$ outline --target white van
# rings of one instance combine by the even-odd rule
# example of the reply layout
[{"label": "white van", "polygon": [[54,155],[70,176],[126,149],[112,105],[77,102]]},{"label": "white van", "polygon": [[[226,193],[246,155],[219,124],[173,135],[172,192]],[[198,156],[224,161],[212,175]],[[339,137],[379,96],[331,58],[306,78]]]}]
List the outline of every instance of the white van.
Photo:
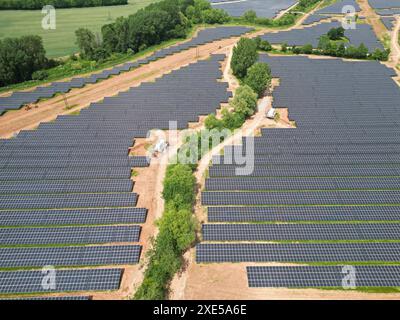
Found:
[{"label": "white van", "polygon": [[268,111],[267,116],[267,118],[271,119],[275,119],[276,111],[276,109],[272,108]]}]

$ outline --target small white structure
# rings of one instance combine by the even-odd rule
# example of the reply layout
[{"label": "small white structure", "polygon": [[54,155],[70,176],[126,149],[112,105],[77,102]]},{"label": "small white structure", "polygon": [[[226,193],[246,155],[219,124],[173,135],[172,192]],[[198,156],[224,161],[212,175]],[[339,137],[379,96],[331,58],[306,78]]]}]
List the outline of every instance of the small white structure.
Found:
[{"label": "small white structure", "polygon": [[275,108],[271,108],[267,113],[267,118],[271,119],[275,119],[276,111],[276,109]]},{"label": "small white structure", "polygon": [[158,153],[162,153],[167,149],[168,145],[168,144],[164,139],[160,139],[157,143],[154,148],[154,152]]}]

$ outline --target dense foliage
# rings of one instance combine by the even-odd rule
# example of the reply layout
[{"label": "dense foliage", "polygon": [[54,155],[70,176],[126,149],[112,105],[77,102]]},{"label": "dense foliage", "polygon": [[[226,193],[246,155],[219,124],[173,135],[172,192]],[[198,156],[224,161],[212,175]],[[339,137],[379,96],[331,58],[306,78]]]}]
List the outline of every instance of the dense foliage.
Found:
[{"label": "dense foliage", "polygon": [[192,212],[192,208],[195,197],[195,179],[193,175],[192,169],[189,165],[175,164],[168,166],[164,183],[164,190],[163,194],[165,201],[165,209],[162,217],[157,223],[159,228],[159,232],[156,239],[153,243],[153,248],[148,252],[149,260],[143,281],[133,298],[144,300],[160,300],[166,298],[168,284],[174,275],[182,267],[182,253],[194,243],[195,239],[195,219]]},{"label": "dense foliage", "polygon": [[234,75],[240,79],[242,79],[246,76],[248,68],[252,66],[258,59],[257,46],[255,41],[251,39],[245,38],[241,38],[237,44],[237,45],[233,50],[233,54],[231,63],[231,67]]},{"label": "dense foliage", "polygon": [[342,39],[345,35],[344,36],[345,30],[343,27],[339,27],[337,28],[332,28],[328,31],[327,35],[329,39],[334,41]]},{"label": "dense foliage", "polygon": [[115,52],[122,53],[130,52],[135,53],[167,40],[185,37],[193,24],[204,23],[210,24],[227,22],[230,19],[226,12],[217,9],[213,9],[208,1],[204,0],[165,0],[150,5],[125,18],[120,16],[115,22],[103,26],[101,31],[102,37],[101,41],[94,41],[94,34],[85,28],[83,33],[81,28],[77,34],[77,42],[81,51],[85,54],[87,58],[95,60],[103,59],[110,54]]},{"label": "dense foliage", "polygon": [[46,58],[46,53],[41,40],[40,36],[24,36],[19,38],[5,38],[4,40],[0,40],[0,86],[3,86],[24,81],[31,80],[32,78],[32,74],[38,70],[48,67],[50,63]]},{"label": "dense foliage", "polygon": [[0,0],[0,9],[4,9],[9,10],[14,9],[18,10],[19,9],[27,10],[40,9],[47,5],[51,5],[57,8],[73,8],[90,7],[103,6],[122,5],[126,5],[128,2],[128,0]]},{"label": "dense foliage", "polygon": [[246,78],[244,79],[244,83],[249,86],[260,98],[265,91],[265,90],[269,88],[272,79],[270,67],[265,63],[258,62],[251,66],[248,70]]}]

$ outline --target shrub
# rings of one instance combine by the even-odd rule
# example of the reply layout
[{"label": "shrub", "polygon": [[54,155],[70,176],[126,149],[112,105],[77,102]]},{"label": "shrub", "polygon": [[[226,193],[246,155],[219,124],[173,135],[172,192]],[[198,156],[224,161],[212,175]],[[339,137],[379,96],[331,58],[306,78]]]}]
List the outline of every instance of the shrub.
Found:
[{"label": "shrub", "polygon": [[189,203],[193,203],[194,199],[194,195],[195,179],[192,174],[192,170],[186,166],[180,164],[176,164],[168,167],[165,179],[164,180],[164,184],[163,197],[166,202],[173,201],[176,195],[181,195],[184,202]]},{"label": "shrub", "polygon": [[193,215],[190,208],[176,209],[173,204],[167,204],[166,209],[164,212],[163,217],[159,223],[160,232],[166,231],[170,232],[173,238],[176,243],[176,247],[178,251],[182,251],[191,246],[195,240],[195,223]]},{"label": "shrub", "polygon": [[243,19],[247,22],[254,23],[256,21],[257,17],[257,15],[255,11],[253,10],[250,10],[246,11],[243,15]]},{"label": "shrub", "polygon": [[205,125],[206,129],[210,130],[215,129],[222,129],[223,126],[222,121],[216,118],[215,114],[211,114],[207,116],[205,120]]},{"label": "shrub", "polygon": [[43,80],[47,78],[48,76],[48,72],[45,70],[37,70],[39,71],[35,71],[32,75],[32,80]]},{"label": "shrub", "polygon": [[328,31],[327,35],[329,39],[334,41],[342,39],[344,36],[345,29],[343,27],[340,27],[336,28],[332,28]]},{"label": "shrub", "polygon": [[231,67],[234,75],[241,79],[242,79],[246,76],[247,70],[250,67],[257,61],[258,57],[256,42],[251,39],[245,38],[241,38],[237,45],[234,49],[231,63]]},{"label": "shrub", "polygon": [[257,92],[258,97],[261,97],[266,88],[270,86],[271,80],[271,71],[268,64],[259,62],[249,68],[247,74],[246,78],[244,79],[244,83],[250,87],[256,94]]},{"label": "shrub", "polygon": [[42,38],[38,36],[23,36],[19,38],[6,38],[0,41],[0,86],[3,86],[21,82],[31,80],[34,72],[46,68],[48,61],[46,57],[46,53],[42,42]]},{"label": "shrub", "polygon": [[245,85],[244,86],[240,86],[236,91],[235,97],[234,98],[231,102],[231,106],[233,107],[234,111],[240,114],[245,118],[249,116],[253,115],[257,107],[257,95],[249,86]]},{"label": "shrub", "polygon": [[222,110],[222,123],[223,127],[232,130],[234,130],[241,127],[245,121],[245,117],[241,113],[237,112],[231,112],[226,108]]}]

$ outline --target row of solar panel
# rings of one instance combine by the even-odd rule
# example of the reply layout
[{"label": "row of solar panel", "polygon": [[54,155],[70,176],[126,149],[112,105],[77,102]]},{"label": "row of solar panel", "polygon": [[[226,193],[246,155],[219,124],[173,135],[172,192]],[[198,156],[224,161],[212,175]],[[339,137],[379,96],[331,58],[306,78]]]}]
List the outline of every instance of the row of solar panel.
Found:
[{"label": "row of solar panel", "polygon": [[[287,165],[281,164],[271,165],[267,162],[263,165],[255,165],[252,171],[248,176],[259,177],[363,177],[396,176],[400,176],[400,166],[388,164],[378,165],[371,164],[369,165],[331,165],[327,164],[321,165],[315,164],[308,166],[307,164],[299,165]],[[213,165],[209,170],[210,177],[233,177],[238,175],[237,168],[242,168],[242,166],[226,165]]]},{"label": "row of solar panel", "polygon": [[352,240],[397,240],[400,235],[400,223],[361,223],[313,224],[305,224],[203,224],[202,229],[203,241],[301,241],[321,241]]},{"label": "row of solar panel", "polygon": [[206,191],[202,192],[202,204],[208,206],[238,205],[239,206],[266,205],[375,205],[400,204],[400,191],[394,190],[359,190],[345,191],[339,190],[337,191],[282,191],[260,192],[240,192]]},{"label": "row of solar panel", "polygon": [[208,222],[259,222],[263,221],[282,222],[307,221],[400,221],[400,206],[290,206],[268,207],[225,207],[208,207]]},{"label": "row of solar panel", "polygon": [[84,226],[74,227],[30,228],[0,228],[0,246],[31,245],[44,245],[67,244],[94,244],[124,242],[138,242],[140,237],[141,227],[137,225],[130,225],[128,226],[92,226],[88,227]]},{"label": "row of solar panel", "polygon": [[41,293],[62,292],[85,291],[101,291],[118,290],[122,275],[122,269],[78,269],[76,270],[56,270],[53,280],[51,282],[46,279],[47,274],[40,271],[22,271],[0,272],[0,294],[26,293]]},{"label": "row of solar panel", "polygon": [[400,243],[295,243],[291,244],[251,243],[217,244],[203,243],[196,246],[196,263],[203,263],[245,262],[301,262],[305,263],[324,262],[334,262],[338,263],[349,262],[400,262]]},{"label": "row of solar panel", "polygon": [[121,179],[117,180],[113,179],[108,179],[104,180],[49,180],[51,181],[41,180],[32,182],[26,181],[22,181],[5,182],[0,184],[0,194],[45,194],[62,193],[60,194],[69,193],[98,193],[131,192],[133,187],[133,182],[129,179]]},{"label": "row of solar panel", "polygon": [[261,267],[247,267],[248,283],[249,287],[288,287],[293,288],[316,287],[336,287],[340,288],[379,287],[400,287],[400,266],[388,266],[384,265],[382,266],[301,266]]},{"label": "row of solar panel", "polygon": [[37,248],[33,247],[25,248],[0,248],[0,268],[18,268],[41,267],[50,265],[56,267],[76,266],[125,265],[134,264],[138,263],[141,251],[141,246],[135,245],[123,245],[119,246],[91,246],[79,247],[75,246],[63,247],[47,247]]},{"label": "row of solar panel", "polygon": [[0,226],[49,226],[53,225],[57,226],[80,225],[100,225],[145,223],[148,209],[131,207],[132,208],[118,208],[96,209],[64,210],[30,210],[26,211],[14,210],[0,211]]},{"label": "row of solar panel", "polygon": [[208,191],[218,191],[229,190],[244,191],[248,190],[254,191],[271,190],[345,190],[362,189],[369,190],[400,189],[400,177],[353,178],[311,178],[307,177],[291,178],[278,177],[272,178],[269,177],[259,178],[235,177],[233,178],[220,178],[208,179],[206,180],[205,189]]},{"label": "row of solar panel", "polygon": [[135,206],[137,201],[137,195],[134,193],[119,193],[115,194],[109,193],[93,193],[91,194],[55,194],[21,195],[0,195],[0,209],[25,209],[29,210],[36,209],[61,209],[84,208],[95,208],[130,207]]}]

